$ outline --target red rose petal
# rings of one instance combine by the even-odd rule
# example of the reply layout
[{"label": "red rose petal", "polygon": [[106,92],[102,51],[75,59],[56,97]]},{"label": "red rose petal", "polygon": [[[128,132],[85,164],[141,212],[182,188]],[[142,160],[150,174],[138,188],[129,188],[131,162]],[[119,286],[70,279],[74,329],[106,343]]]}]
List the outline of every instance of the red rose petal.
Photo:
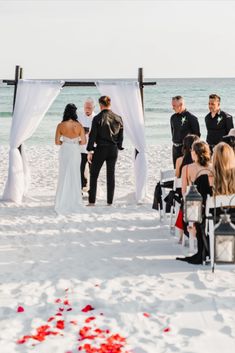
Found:
[{"label": "red rose petal", "polygon": [[147,318],[151,316],[149,313],[143,313],[143,316],[147,317]]},{"label": "red rose petal", "polygon": [[72,311],[72,308],[69,308],[65,311]]},{"label": "red rose petal", "polygon": [[164,329],[163,332],[169,332],[171,329],[168,327]]},{"label": "red rose petal", "polygon": [[91,305],[87,305],[80,311],[85,312],[86,312],[94,310],[94,309]]},{"label": "red rose petal", "polygon": [[88,317],[85,321],[85,323],[90,323],[88,322],[92,321],[96,319],[93,315],[93,317]]},{"label": "red rose petal", "polygon": [[17,309],[18,314],[19,313],[24,312],[24,308],[21,306],[20,305]]},{"label": "red rose petal", "polygon": [[55,303],[61,303],[61,298],[60,300],[59,298],[55,300]]},{"label": "red rose petal", "polygon": [[67,299],[65,300],[64,301],[64,305],[70,305],[69,301]]},{"label": "red rose petal", "polygon": [[64,326],[64,320],[58,320],[56,326],[56,328],[60,329],[64,329],[65,324]]},{"label": "red rose petal", "polygon": [[54,320],[55,318],[54,317],[50,317],[47,321],[48,322],[50,322]]}]

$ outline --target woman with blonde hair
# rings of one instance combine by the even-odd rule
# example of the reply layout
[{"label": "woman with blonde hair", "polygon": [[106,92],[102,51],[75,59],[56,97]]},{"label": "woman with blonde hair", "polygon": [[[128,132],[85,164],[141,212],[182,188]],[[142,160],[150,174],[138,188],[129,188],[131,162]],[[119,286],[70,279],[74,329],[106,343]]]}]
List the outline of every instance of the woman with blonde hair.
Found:
[{"label": "woman with blonde hair", "polygon": [[[228,195],[235,194],[235,155],[232,148],[227,144],[222,142],[215,146],[213,152],[212,170],[210,173],[210,167],[207,174],[201,174],[193,181],[197,186],[198,190],[201,194],[203,198],[203,202],[204,206],[208,194],[219,195]],[[196,230],[196,235],[198,242],[198,252],[190,257],[180,258],[176,258],[179,260],[194,264],[202,264],[205,259],[208,250],[208,246],[205,234],[205,220],[200,224],[197,223],[193,226]],[[193,149],[195,153],[195,147],[193,144]],[[201,173],[203,172],[201,169]],[[197,144],[198,142],[194,143]]]},{"label": "woman with blonde hair", "polygon": [[235,193],[235,155],[233,150],[226,142],[222,142],[214,147],[213,156],[213,166],[214,182],[213,195],[229,195]]}]

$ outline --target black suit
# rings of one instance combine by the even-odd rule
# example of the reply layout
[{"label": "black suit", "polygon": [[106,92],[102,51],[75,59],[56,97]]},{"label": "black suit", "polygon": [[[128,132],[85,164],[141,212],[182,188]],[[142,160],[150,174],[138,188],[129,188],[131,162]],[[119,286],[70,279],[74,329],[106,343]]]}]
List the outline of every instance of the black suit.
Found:
[{"label": "black suit", "polygon": [[[113,200],[115,185],[115,166],[117,159],[118,153],[118,149],[122,149],[123,135],[123,125],[122,118],[114,113],[110,109],[106,109],[101,111],[98,115],[93,118],[92,125],[89,137],[87,148],[88,152],[94,151],[94,153],[90,170],[90,182],[89,199],[89,203],[95,203],[96,199],[97,183],[99,173],[104,162],[106,162],[107,172],[107,203],[112,204]],[[96,147],[93,146],[96,144]]]}]

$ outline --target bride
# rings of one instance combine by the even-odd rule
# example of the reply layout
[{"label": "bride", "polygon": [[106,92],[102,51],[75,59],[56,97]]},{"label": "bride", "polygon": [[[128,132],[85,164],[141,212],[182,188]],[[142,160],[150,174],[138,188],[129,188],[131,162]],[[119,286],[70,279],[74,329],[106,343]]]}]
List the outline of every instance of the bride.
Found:
[{"label": "bride", "polygon": [[82,205],[81,182],[80,172],[81,156],[80,145],[86,144],[86,140],[84,128],[82,126],[77,120],[77,107],[73,104],[69,103],[65,108],[62,122],[58,124],[55,137],[55,145],[61,145],[59,153],[59,173],[55,204],[55,211],[60,214],[72,213],[81,211]]}]

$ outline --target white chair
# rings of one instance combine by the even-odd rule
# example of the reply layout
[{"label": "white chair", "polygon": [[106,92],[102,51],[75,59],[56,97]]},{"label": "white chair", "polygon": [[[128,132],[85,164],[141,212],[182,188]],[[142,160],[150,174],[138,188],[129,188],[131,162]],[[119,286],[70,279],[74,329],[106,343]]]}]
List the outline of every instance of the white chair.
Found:
[{"label": "white chair", "polygon": [[167,195],[166,188],[169,192],[169,188],[164,187],[164,183],[170,181],[174,182],[175,176],[175,171],[174,169],[171,169],[167,170],[160,170],[160,182],[162,189],[162,202],[163,206],[162,209],[162,213],[159,206],[160,220],[165,220],[166,216],[166,205],[164,201],[164,199]]},{"label": "white chair", "polygon": [[214,216],[211,212],[211,209],[223,207],[226,207],[235,206],[235,194],[231,194],[233,195],[227,195],[209,196],[207,197],[205,215],[206,213],[206,220],[205,229],[206,235],[209,235],[210,247],[211,268],[214,269],[214,220]]}]

